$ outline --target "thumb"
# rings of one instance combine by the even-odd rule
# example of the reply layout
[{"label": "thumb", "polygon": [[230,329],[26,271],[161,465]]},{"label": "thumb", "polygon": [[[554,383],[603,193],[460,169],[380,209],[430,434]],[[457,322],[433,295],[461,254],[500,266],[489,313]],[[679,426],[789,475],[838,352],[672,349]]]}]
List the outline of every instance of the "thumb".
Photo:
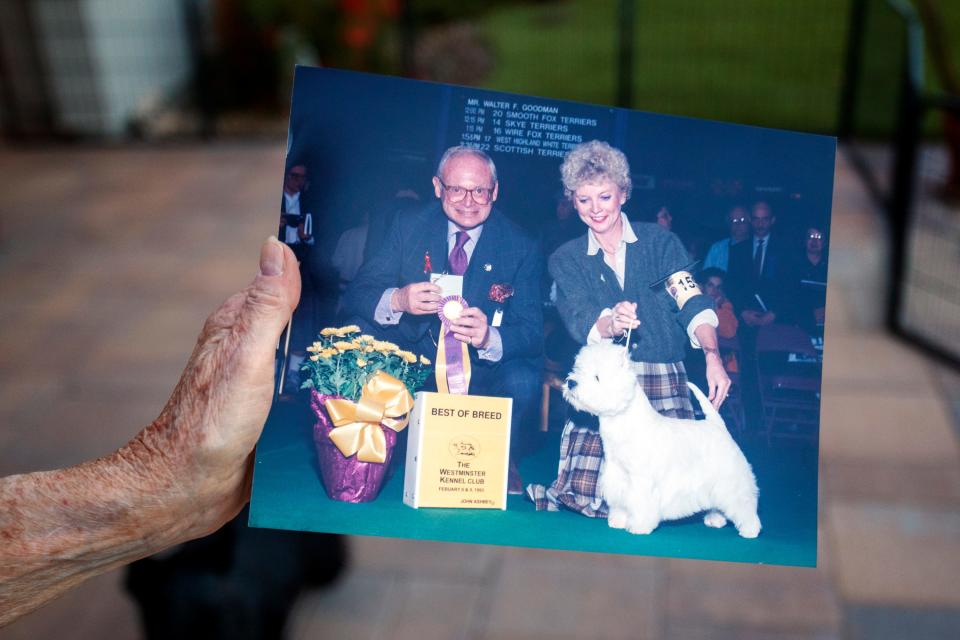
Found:
[{"label": "thumb", "polygon": [[240,325],[275,345],[299,300],[301,288],[299,268],[296,258],[290,248],[271,235],[261,246],[258,274],[246,289],[246,294],[239,316]]}]

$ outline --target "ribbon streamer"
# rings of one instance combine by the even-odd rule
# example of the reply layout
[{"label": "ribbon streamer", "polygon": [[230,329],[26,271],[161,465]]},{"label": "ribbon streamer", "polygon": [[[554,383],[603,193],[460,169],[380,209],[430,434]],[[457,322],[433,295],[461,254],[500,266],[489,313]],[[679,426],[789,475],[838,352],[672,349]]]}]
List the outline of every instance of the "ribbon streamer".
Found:
[{"label": "ribbon streamer", "polygon": [[404,429],[408,421],[407,415],[413,406],[413,400],[402,381],[380,370],[370,378],[362,389],[360,399],[357,403],[343,399],[326,399],[324,406],[335,428],[330,431],[329,438],[346,458],[356,454],[359,461],[381,463],[386,461],[386,439],[383,432],[384,426],[398,432]]},{"label": "ribbon streamer", "polygon": [[456,339],[450,325],[469,304],[460,296],[448,296],[440,301],[438,308],[438,314],[441,320],[440,338],[438,341],[435,372],[438,391],[444,393],[467,395],[471,376],[471,368],[467,344]]}]

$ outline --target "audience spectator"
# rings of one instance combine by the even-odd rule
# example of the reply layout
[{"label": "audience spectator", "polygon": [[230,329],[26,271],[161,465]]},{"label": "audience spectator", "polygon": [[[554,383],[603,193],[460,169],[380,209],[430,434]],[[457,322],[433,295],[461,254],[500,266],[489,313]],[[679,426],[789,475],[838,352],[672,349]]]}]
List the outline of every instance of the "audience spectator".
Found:
[{"label": "audience spectator", "polygon": [[703,292],[714,300],[719,322],[717,329],[718,335],[724,338],[733,338],[736,334],[739,322],[736,317],[732,303],[726,297],[724,290],[724,279],[727,275],[723,270],[715,268],[707,268],[700,272],[700,284]]},{"label": "audience spectator", "polygon": [[789,300],[792,286],[790,279],[791,270],[789,254],[774,231],[776,219],[768,203],[761,201],[754,205],[751,213],[752,241],[737,243],[730,248],[728,290],[741,319],[747,326],[754,327],[766,326],[776,321],[785,301]]},{"label": "audience spectator", "polygon": [[314,243],[312,231],[312,218],[306,195],[309,187],[307,167],[303,164],[295,163],[290,166],[285,175],[281,205],[280,225],[278,238],[290,246],[301,263],[305,262],[307,247]]},{"label": "audience spectator", "polygon": [[824,324],[828,261],[824,248],[826,244],[824,234],[821,230],[821,225],[812,225],[806,229],[804,240],[804,254],[799,262],[798,273],[799,294],[798,298],[799,316],[799,324],[809,330],[813,334],[818,333],[817,328]]},{"label": "audience spectator", "polygon": [[727,272],[729,268],[729,256],[731,247],[747,239],[750,233],[750,227],[747,209],[741,205],[736,205],[727,213],[727,219],[729,226],[729,237],[721,239],[713,244],[708,251],[703,263],[703,268],[717,268]]},{"label": "audience spectator", "polygon": [[[717,334],[721,338],[730,339],[735,338],[739,324],[732,303],[728,300],[724,291],[724,281],[726,274],[723,270],[713,267],[701,270],[699,276],[700,286],[705,294],[714,300],[715,308],[718,318]],[[721,352],[724,368],[730,373],[738,372],[739,366],[734,353],[723,353],[721,343]]]},{"label": "audience spectator", "polygon": [[673,219],[672,215],[668,207],[665,205],[659,208],[656,213],[655,218],[656,223],[668,231],[672,231]]}]

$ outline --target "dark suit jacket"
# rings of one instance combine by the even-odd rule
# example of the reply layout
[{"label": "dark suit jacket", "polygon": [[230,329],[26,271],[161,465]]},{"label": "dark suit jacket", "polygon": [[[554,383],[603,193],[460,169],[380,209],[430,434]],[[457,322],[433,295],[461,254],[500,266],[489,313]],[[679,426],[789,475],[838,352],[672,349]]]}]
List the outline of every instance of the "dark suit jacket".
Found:
[{"label": "dark suit jacket", "polygon": [[631,333],[631,356],[634,360],[648,362],[678,362],[683,360],[688,339],[686,328],[697,313],[713,308],[712,299],[702,294],[690,298],[681,311],[663,285],[651,288],[650,284],[681,270],[689,265],[690,257],[677,236],[654,223],[631,223],[638,241],[626,245],[624,288],[620,287],[614,271],[605,263],[602,250],[588,256],[588,238],[586,234],[561,246],[549,259],[549,270],[557,285],[557,308],[571,336],[579,343],[585,344],[590,330],[604,308],[611,308],[621,300],[637,302],[637,315],[641,325]]},{"label": "dark suit jacket", "polygon": [[[539,245],[521,228],[494,209],[485,223],[464,277],[463,295],[469,305],[481,308],[491,323],[496,309],[503,307],[504,313],[499,331],[503,348],[502,362],[516,358],[528,359],[536,365],[542,352],[543,324],[539,285],[542,263]],[[429,280],[429,274],[424,273],[424,255],[429,251],[434,272],[445,271],[447,256],[447,219],[438,202],[416,211],[397,216],[379,251],[365,262],[346,292],[343,302],[345,316],[379,337],[397,342],[403,347],[431,357],[436,351],[435,341],[439,339],[439,319],[435,314],[425,315],[404,314],[397,325],[390,327],[379,326],[374,319],[375,308],[386,289]],[[488,296],[491,284],[510,284],[516,293],[502,305],[492,302]],[[479,360],[475,349],[470,347],[471,361],[484,366],[485,361]]]},{"label": "dark suit jacket", "polygon": [[755,297],[759,295],[767,309],[775,313],[779,322],[787,320],[785,312],[789,306],[797,264],[774,230],[770,233],[762,272],[759,277],[754,276],[753,263],[753,239],[750,238],[731,247],[728,274],[725,283],[725,287],[738,312],[749,309],[762,310]]}]

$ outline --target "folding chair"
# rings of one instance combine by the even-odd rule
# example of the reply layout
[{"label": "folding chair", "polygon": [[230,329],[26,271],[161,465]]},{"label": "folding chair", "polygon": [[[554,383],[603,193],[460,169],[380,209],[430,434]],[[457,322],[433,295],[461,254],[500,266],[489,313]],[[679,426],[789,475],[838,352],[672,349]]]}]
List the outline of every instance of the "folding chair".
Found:
[{"label": "folding chair", "polygon": [[758,386],[763,410],[763,420],[766,437],[770,440],[777,425],[787,425],[790,429],[777,434],[784,436],[815,437],[819,423],[821,368],[818,352],[813,348],[810,336],[802,329],[793,325],[775,324],[761,328],[757,334],[756,347],[756,359]]}]

